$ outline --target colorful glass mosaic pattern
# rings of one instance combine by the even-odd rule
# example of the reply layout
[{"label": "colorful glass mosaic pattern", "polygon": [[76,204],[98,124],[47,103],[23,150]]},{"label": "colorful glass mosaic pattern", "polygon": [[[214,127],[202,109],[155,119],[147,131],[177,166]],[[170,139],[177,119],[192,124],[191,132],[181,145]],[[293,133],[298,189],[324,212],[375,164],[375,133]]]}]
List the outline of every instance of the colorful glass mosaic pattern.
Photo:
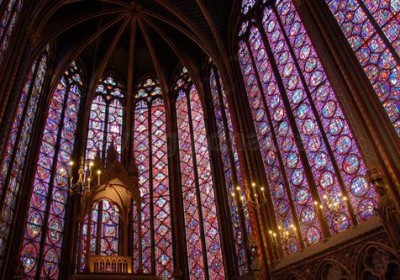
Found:
[{"label": "colorful glass mosaic pattern", "polygon": [[100,231],[100,255],[105,256],[114,256],[118,255],[119,245],[118,240],[119,242],[120,218],[120,212],[117,206],[113,204],[106,200],[103,200],[99,203],[101,206],[100,214],[101,220],[99,221],[101,226]]},{"label": "colorful glass mosaic pattern", "polygon": [[[228,106],[227,98],[220,73],[216,70],[214,66],[211,66],[210,77],[210,84],[211,92],[214,108],[215,117],[218,130],[218,136],[223,164],[227,190],[228,195],[236,192],[236,186],[243,186],[242,177],[239,161],[239,159],[233,128],[231,116]],[[240,275],[245,275],[248,271],[248,266],[247,251],[245,242],[246,232],[251,233],[250,221],[247,210],[246,213],[246,217],[241,217],[235,198],[229,195],[228,201],[230,209],[235,242],[236,254]],[[239,194],[240,196],[245,195],[243,188],[240,188]]]},{"label": "colorful glass mosaic pattern", "polygon": [[74,61],[61,78],[53,94],[48,111],[37,164],[32,193],[27,216],[27,223],[20,255],[24,273],[24,279],[34,279],[38,278],[53,279],[58,279],[62,248],[66,205],[68,198],[68,177],[57,172],[62,168],[66,169],[74,148],[77,116],[80,103],[81,88],[83,84],[77,65]]},{"label": "colorful glass mosaic pattern", "polygon": [[[16,25],[17,23],[18,17],[21,11],[23,4],[23,0],[8,0],[10,1],[5,0],[5,2],[1,3],[1,7],[0,12],[2,12],[1,16],[0,27],[0,65],[2,64],[4,57],[5,53],[7,50]],[[3,11],[3,4],[5,9]]]},{"label": "colorful glass mosaic pattern", "polygon": [[49,47],[44,51],[40,56],[32,65],[19,99],[17,111],[15,115],[10,134],[8,138],[5,153],[2,162],[0,176],[0,206],[0,268],[3,263],[3,259],[14,217],[17,198],[21,188],[21,183],[23,170],[27,154],[27,147],[30,143],[32,131],[37,109],[38,102],[42,92],[43,83],[46,73]]},{"label": "colorful glass mosaic pattern", "polygon": [[[280,236],[283,249],[286,254],[298,251],[301,243],[307,246],[320,241],[323,235],[320,223],[327,223],[330,235],[348,228],[353,217],[358,222],[364,221],[374,214],[377,203],[377,196],[365,178],[366,167],[348,124],[319,59],[291,0],[278,0],[272,7],[270,4],[263,6],[262,31],[248,22],[244,22],[240,31],[239,56],[249,100],[267,175],[270,192],[273,201],[278,226],[283,229]],[[324,206],[324,219],[317,213],[313,203],[316,199]],[[340,209],[332,208],[333,203],[340,203]],[[344,195],[349,199],[348,203],[341,200]],[[290,239],[283,235],[291,234]],[[292,230],[296,224],[299,228]]]},{"label": "colorful glass mosaic pattern", "polygon": [[357,58],[364,70],[393,125],[398,135],[400,135],[400,29],[400,2],[397,0],[382,0],[378,1],[368,0],[325,0],[349,43]]},{"label": "colorful glass mosaic pattern", "polygon": [[124,112],[124,88],[113,75],[110,74],[101,79],[96,89],[95,96],[92,102],[90,112],[89,129],[87,138],[86,159],[94,160],[99,150],[101,158],[106,158],[107,149],[108,149],[112,142],[120,157],[122,146],[122,136]]},{"label": "colorful glass mosaic pattern", "polygon": [[176,104],[180,160],[185,221],[186,226],[185,231],[190,275],[191,279],[224,279],[224,267],[222,255],[218,223],[211,171],[210,159],[208,149],[205,123],[203,110],[196,87],[192,83],[187,69],[183,68],[176,84],[175,89],[178,93]]},{"label": "colorful glass mosaic pattern", "polygon": [[[134,98],[135,105],[134,110],[134,125],[133,130],[134,158],[138,166],[140,191],[142,196],[142,257],[144,272],[151,273],[155,273],[163,279],[172,279],[173,266],[172,257],[172,240],[170,210],[170,201],[168,171],[168,162],[166,128],[166,114],[160,86],[158,80],[150,78],[146,78],[139,83]],[[138,242],[138,230],[134,228],[134,245]],[[138,248],[134,246],[134,255],[138,255]],[[152,259],[155,258],[155,267],[152,266]],[[136,218],[134,218],[134,224],[138,223]],[[136,270],[139,263],[135,262]],[[132,212],[136,214],[135,206]]]}]

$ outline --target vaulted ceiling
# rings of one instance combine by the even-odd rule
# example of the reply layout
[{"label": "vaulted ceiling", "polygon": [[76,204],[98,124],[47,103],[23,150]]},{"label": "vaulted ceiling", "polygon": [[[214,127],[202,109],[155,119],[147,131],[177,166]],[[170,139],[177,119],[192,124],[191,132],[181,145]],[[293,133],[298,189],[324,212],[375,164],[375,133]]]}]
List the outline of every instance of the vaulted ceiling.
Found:
[{"label": "vaulted ceiling", "polygon": [[239,1],[225,0],[141,0],[134,1],[114,0],[59,0],[42,0],[36,5],[31,27],[40,37],[39,49],[49,42],[54,42],[57,49],[57,61],[60,68],[64,67],[74,58],[79,58],[85,66],[88,77],[93,75],[97,80],[103,71],[112,70],[127,84],[135,84],[145,73],[155,73],[162,80],[170,80],[180,62],[186,64],[193,64],[194,69],[200,65],[205,57],[211,57],[215,61],[221,63],[228,50],[229,27]]}]

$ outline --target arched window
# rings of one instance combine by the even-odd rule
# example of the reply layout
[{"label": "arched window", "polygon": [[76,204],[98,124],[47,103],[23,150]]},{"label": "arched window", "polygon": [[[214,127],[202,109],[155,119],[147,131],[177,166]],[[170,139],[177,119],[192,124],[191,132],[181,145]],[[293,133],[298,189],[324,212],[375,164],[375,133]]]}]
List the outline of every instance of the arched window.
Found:
[{"label": "arched window", "polygon": [[[114,256],[118,255],[119,247],[119,239],[120,217],[119,208],[114,204],[106,200],[102,200],[94,204],[93,208],[92,217],[92,227],[94,232],[96,232],[96,236],[91,238],[90,244],[99,244],[99,249],[98,247],[99,252],[94,253],[94,255],[109,256]],[[99,230],[97,233],[97,228]]]},{"label": "arched window", "polygon": [[[142,252],[143,270],[147,273],[155,273],[163,279],[172,279],[173,266],[172,257],[172,242],[170,200],[168,173],[168,166],[166,120],[166,113],[160,86],[158,80],[150,78],[145,78],[138,84],[136,92],[134,96],[134,114],[133,137],[134,158],[137,164],[139,172],[139,183],[142,200]],[[133,236],[134,240],[134,256],[138,256],[138,229],[134,228]],[[134,263],[136,270],[138,266],[137,259]],[[134,217],[134,224],[137,224],[137,217]],[[152,264],[153,259],[155,260],[155,268]],[[133,210],[133,215],[137,210]]]},{"label": "arched window", "polygon": [[59,174],[60,169],[66,169],[74,148],[77,119],[83,83],[78,65],[74,61],[62,76],[56,89],[52,95],[51,101],[47,116],[34,178],[34,183],[27,216],[27,222],[20,256],[23,267],[25,279],[39,278],[58,279],[62,248],[66,206],[68,198],[68,177]]},{"label": "arched window", "polygon": [[[106,74],[99,82],[96,88],[95,94],[90,107],[90,115],[87,138],[86,155],[86,160],[94,160],[99,152],[100,158],[106,161],[108,147],[113,143],[114,147],[118,153],[120,160],[122,149],[123,125],[124,111],[125,89],[115,76],[111,74]],[[118,240],[112,243],[108,243],[101,237],[101,232],[97,233],[98,224],[103,217],[97,215],[103,212],[103,205],[107,206],[106,202],[101,202],[96,204],[92,213],[91,222],[90,255],[106,255],[113,251],[118,252]],[[86,242],[88,226],[88,216],[85,216],[85,220],[81,232],[79,248],[80,271],[84,270],[85,266]],[[101,244],[101,247],[97,247],[96,244]]]},{"label": "arched window", "polygon": [[[88,249],[90,256],[114,256],[123,255],[120,236],[123,230],[122,225],[121,213],[120,209],[116,204],[105,199],[99,201],[95,201],[91,206],[90,217],[90,228],[88,228],[89,220],[89,214],[85,213],[84,222],[80,234],[78,251],[79,259],[79,271],[84,273],[86,264],[85,261],[85,257]],[[89,241],[89,248],[87,248],[87,241]],[[89,230],[90,236],[87,235]]]},{"label": "arched window", "polygon": [[[1,16],[0,27],[0,65],[1,65],[6,51],[9,45],[10,39],[12,35],[17,22],[18,17],[21,11],[23,3],[23,0],[1,0],[0,3],[0,12],[2,12]],[[5,8],[1,11],[3,7]]]},{"label": "arched window", "polygon": [[109,146],[113,143],[115,148],[119,155],[121,157],[123,124],[124,100],[125,97],[124,88],[118,80],[112,75],[107,75],[100,80],[95,92],[95,95],[91,105],[90,112],[89,129],[87,138],[86,159],[94,160],[97,152],[99,150],[101,159],[106,159],[106,154]]},{"label": "arched window", "polygon": [[[220,148],[224,170],[226,185],[228,194],[237,193],[238,196],[246,195],[241,187],[243,185],[238,153],[233,130],[231,115],[228,107],[228,103],[221,76],[215,65],[211,65],[210,74],[209,78],[215,116],[218,132],[218,137],[220,144]],[[235,196],[229,196],[228,200],[232,222],[238,266],[240,275],[245,275],[248,271],[248,259],[246,245],[246,236],[251,233],[250,220],[248,214],[247,208],[245,208],[245,215],[242,217],[235,201]],[[235,189],[239,186],[239,190]]]},{"label": "arched window", "polygon": [[364,70],[393,125],[398,135],[400,135],[400,61],[400,2],[395,0],[389,1],[355,0],[340,1],[334,0],[325,0],[347,39],[357,58]]},{"label": "arched window", "polygon": [[324,237],[345,230],[353,223],[358,223],[367,219],[374,214],[377,203],[377,196],[365,177],[366,168],[359,149],[333,90],[296,10],[294,3],[290,0],[277,0],[264,4],[258,1],[256,5],[261,5],[263,16],[261,22],[256,22],[254,17],[244,22],[239,33],[239,58],[262,155],[270,193],[275,209],[275,215],[278,225],[270,232],[275,231],[284,252],[289,254],[319,241]]},{"label": "arched window", "polygon": [[186,242],[188,256],[189,270],[191,279],[220,279],[224,278],[224,269],[219,230],[215,197],[214,198],[213,180],[211,172],[210,156],[208,151],[207,136],[204,120],[204,114],[199,95],[195,86],[192,81],[186,68],[183,68],[176,83],[175,89],[178,94],[176,102],[178,135],[179,145],[181,180],[184,210]]},{"label": "arched window", "polygon": [[21,188],[21,182],[27,154],[27,147],[31,139],[32,129],[36,114],[38,102],[41,95],[44,79],[47,72],[49,49],[48,45],[38,58],[31,66],[19,99],[17,111],[15,116],[5,150],[5,154],[1,162],[0,183],[0,228],[2,229],[0,232],[0,268],[2,265],[9,234],[13,223],[17,198]]}]

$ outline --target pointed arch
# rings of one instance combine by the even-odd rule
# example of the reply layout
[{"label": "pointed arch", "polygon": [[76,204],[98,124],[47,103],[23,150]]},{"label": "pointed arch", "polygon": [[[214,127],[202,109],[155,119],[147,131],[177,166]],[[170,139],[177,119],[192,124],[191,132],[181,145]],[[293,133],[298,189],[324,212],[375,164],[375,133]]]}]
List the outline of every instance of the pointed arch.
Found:
[{"label": "pointed arch", "polygon": [[192,81],[187,69],[183,67],[174,88],[178,95],[176,102],[178,133],[181,179],[183,198],[183,203],[185,214],[185,229],[189,268],[190,275],[195,279],[216,279],[224,276],[224,266],[219,232],[219,228],[210,159],[208,148],[206,130],[202,105],[196,88]]},{"label": "pointed arch", "polygon": [[23,4],[24,0],[2,0],[0,3],[0,18],[1,16],[0,25],[0,65],[2,64],[4,57],[10,43],[11,37],[13,35]]},{"label": "pointed arch", "polygon": [[251,234],[251,228],[248,210],[244,208],[244,215],[241,214],[237,206],[236,197],[245,195],[244,189],[242,188],[243,184],[242,172],[240,166],[236,140],[235,140],[231,115],[228,106],[228,102],[222,78],[219,71],[214,64],[210,63],[209,68],[209,80],[213,105],[213,109],[216,123],[221,155],[223,164],[226,186],[228,195],[228,200],[234,236],[236,252],[236,257],[240,275],[245,275],[248,271],[249,262],[246,245],[246,236]]},{"label": "pointed arch", "polygon": [[[140,80],[133,95],[133,125],[132,129],[133,133],[133,157],[136,161],[139,172],[139,184],[142,197],[142,260],[144,272],[149,273],[155,273],[164,279],[172,279],[173,268],[172,255],[172,237],[169,181],[168,176],[167,134],[166,121],[166,110],[160,85],[158,80],[152,75],[145,75]],[[139,247],[138,238],[139,230],[134,228],[134,247],[133,249],[134,255],[138,255]],[[138,219],[135,215],[136,211],[133,209],[134,217],[134,224]],[[138,263],[136,260],[133,267],[138,268]],[[155,268],[152,262],[153,258],[155,261]]]},{"label": "pointed arch", "polygon": [[5,153],[1,161],[0,184],[0,226],[2,230],[0,233],[0,268],[2,265],[5,252],[11,227],[14,221],[16,202],[21,189],[22,178],[27,156],[27,147],[31,140],[31,136],[38,106],[39,101],[42,95],[43,86],[47,72],[49,60],[50,45],[48,45],[31,65],[25,82],[19,98],[17,111],[15,115],[11,130],[6,143]]},{"label": "pointed arch", "polygon": [[285,254],[290,254],[297,251],[302,247],[312,245],[323,238],[347,229],[350,225],[359,223],[374,215],[378,197],[373,188],[365,178],[366,168],[363,157],[319,58],[302,23],[292,0],[259,1],[254,5],[263,12],[258,22],[254,14],[247,15],[239,31],[239,59],[253,118],[257,132],[260,149],[263,158],[270,194],[275,208],[276,228],[270,231],[272,240],[275,231]]},{"label": "pointed arch", "polygon": [[58,85],[52,95],[51,102],[48,110],[37,163],[31,197],[28,210],[25,231],[20,254],[25,279],[39,278],[58,279],[60,270],[66,208],[68,197],[68,177],[58,171],[62,169],[67,169],[68,162],[73,154],[77,124],[77,117],[80,106],[83,82],[80,72],[80,67],[76,62],[72,62],[70,66],[61,77]]},{"label": "pointed arch", "polygon": [[112,72],[107,72],[102,77],[96,87],[94,96],[91,105],[87,139],[86,154],[86,159],[90,160],[94,160],[97,152],[100,152],[100,156],[102,159],[106,159],[106,152],[113,141],[120,160],[122,149],[123,130],[124,124],[125,92],[125,86],[122,84],[120,79]]}]

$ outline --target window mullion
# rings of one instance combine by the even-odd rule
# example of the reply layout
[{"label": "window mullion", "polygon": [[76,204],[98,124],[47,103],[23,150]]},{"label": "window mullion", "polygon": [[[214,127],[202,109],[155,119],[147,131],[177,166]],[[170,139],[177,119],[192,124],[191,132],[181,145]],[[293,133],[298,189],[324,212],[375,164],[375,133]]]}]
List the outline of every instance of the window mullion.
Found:
[{"label": "window mullion", "polygon": [[[279,89],[288,119],[295,138],[295,141],[301,161],[304,167],[304,171],[306,176],[313,199],[313,201],[317,201],[321,205],[321,200],[318,193],[314,178],[312,173],[310,164],[301,139],[301,135],[299,130],[296,124],[295,117],[291,109],[289,99],[288,99],[285,86],[279,74],[279,69],[277,63],[274,58],[273,52],[268,42],[268,39],[265,33],[262,31],[263,29],[262,23],[257,23],[257,29],[258,29],[267,53],[267,55],[270,59],[271,66]],[[330,237],[330,232],[329,227],[325,219],[319,215],[317,215],[323,232],[325,237]]]},{"label": "window mullion", "polygon": [[[374,27],[376,31],[377,32],[374,34],[379,34],[381,39],[383,40],[386,46],[390,51],[397,61],[400,63],[400,57],[398,53],[394,48],[392,44],[382,30],[383,26],[381,27],[375,19],[373,15],[371,13],[368,8],[363,1],[358,0],[358,2],[360,6],[366,14],[371,23]],[[386,24],[390,22],[391,20],[392,19],[388,20]],[[372,34],[371,38],[374,36]]]},{"label": "window mullion", "polygon": [[103,160],[106,164],[106,166],[110,164],[110,163],[107,162],[107,145],[108,141],[107,136],[108,138],[108,133],[109,109],[110,104],[111,100],[104,100],[104,98],[102,97],[105,102],[106,111],[105,114],[104,121],[103,140],[103,145],[102,154]]},{"label": "window mullion", "polygon": [[[304,91],[305,91],[316,121],[326,148],[332,163],[334,170],[339,181],[340,190],[344,195],[348,196],[344,181],[328,139],[324,131],[325,131],[318,112],[304,76],[299,64],[296,58],[296,55],[294,51],[290,41],[288,37],[280,17],[275,7],[273,7],[273,12],[274,12],[282,34],[284,38],[289,51],[299,75]],[[358,224],[354,210],[349,199],[348,199],[346,203],[348,207],[353,225],[357,225]],[[263,28],[261,34],[264,34],[265,30]],[[327,82],[325,80],[323,83]],[[314,89],[317,90],[318,88]]]},{"label": "window mullion", "polygon": [[[282,174],[284,181],[285,188],[289,202],[290,207],[295,225],[297,229],[297,237],[300,242],[300,247],[305,248],[304,240],[303,240],[301,232],[301,228],[299,224],[298,218],[300,213],[297,213],[294,204],[292,196],[293,195],[289,187],[290,184],[286,170],[284,167],[284,162],[283,157],[281,153],[277,137],[270,113],[268,109],[268,104],[265,98],[265,94],[262,89],[262,84],[258,70],[256,66],[255,59],[252,52],[248,41],[246,41],[246,46],[248,50],[249,56],[251,60],[252,66],[255,72],[256,79],[259,91],[263,93],[260,94],[262,102],[263,102],[264,110],[268,119],[269,125],[271,129],[271,133],[277,154],[280,167],[281,167]],[[279,86],[278,80],[280,76],[274,71],[273,71],[273,74],[277,80]],[[268,182],[266,182],[269,188],[270,190],[273,186],[268,185]],[[271,58],[271,67],[273,62]],[[280,232],[276,229],[275,230],[276,232]]]},{"label": "window mullion", "polygon": [[[2,194],[0,200],[0,209],[2,209],[7,192],[7,188],[11,174],[11,170],[13,170],[16,155],[21,137],[21,131],[23,127],[30,102],[33,89],[35,86],[36,77],[38,72],[39,67],[40,57],[36,62],[35,70],[31,80],[31,85],[28,92],[21,118],[19,122],[19,126],[17,134],[16,139],[12,148],[13,150],[10,160],[10,162],[5,179],[3,187]],[[7,140],[10,138],[12,132],[13,122],[11,126]],[[5,157],[5,150],[1,162],[2,165]],[[15,123],[18,112],[16,113],[13,118]],[[25,168],[21,165],[21,169]],[[21,93],[20,97],[21,99],[22,91]],[[5,146],[7,148],[7,142]],[[29,142],[32,140],[30,138]],[[23,88],[25,86],[24,83]]]},{"label": "window mullion", "polygon": [[[17,2],[14,3],[9,15],[8,20],[7,18],[7,23],[3,30],[3,34],[1,34],[0,38],[0,42],[3,42],[5,37],[7,35],[10,25],[12,21],[11,19],[13,18],[15,10],[16,10],[19,3],[18,4],[18,0],[15,1]],[[4,15],[4,12],[7,8],[10,2],[8,2],[7,5],[4,5],[4,10],[0,11],[2,12],[1,17],[5,16]]]},{"label": "window mullion", "polygon": [[[237,169],[240,169],[240,166],[236,166],[235,160],[234,158],[230,132],[228,126],[228,120],[224,105],[224,102],[222,94],[222,86],[220,82],[220,78],[219,71],[214,67],[215,78],[216,82],[218,98],[222,115],[223,125],[225,136],[226,141],[227,151],[229,155],[230,167],[232,171],[233,181],[233,190],[235,191],[237,185],[239,184],[237,172]],[[235,211],[239,216],[240,222],[240,229],[243,235],[243,244],[242,246],[246,247],[247,234],[244,211],[239,211],[239,208],[236,208]],[[251,258],[249,250],[246,250],[247,266],[251,265],[249,261]],[[218,110],[215,107],[214,110]],[[238,260],[237,263],[238,265]]]},{"label": "window mullion", "polygon": [[192,83],[185,92],[185,97],[187,100],[188,119],[190,134],[190,139],[191,143],[193,167],[194,177],[196,192],[198,216],[200,225],[200,235],[202,247],[203,265],[206,280],[210,279],[209,278],[208,263],[207,253],[206,255],[207,249],[205,239],[204,224],[203,220],[202,203],[200,191],[199,179],[198,174],[198,168],[196,154],[196,150],[194,138],[194,133],[192,115],[191,107],[190,90],[194,85]]},{"label": "window mullion", "polygon": [[148,168],[149,174],[149,198],[150,222],[149,220],[150,225],[151,255],[151,268],[153,275],[156,271],[155,256],[155,242],[154,237],[155,239],[154,228],[154,209],[153,200],[154,202],[153,193],[154,188],[153,185],[153,174],[152,141],[152,100],[148,104],[148,115],[147,119],[148,123],[148,144],[149,142],[148,160],[149,164]]},{"label": "window mullion", "polygon": [[[62,124],[64,123],[66,109],[71,88],[71,84],[68,80],[68,85],[65,90],[65,95],[64,97],[62,110],[60,116],[61,116],[58,129],[57,136],[57,143],[55,147],[52,164],[51,176],[49,181],[48,190],[47,196],[46,209],[44,217],[44,223],[42,227],[43,234],[42,234],[40,243],[38,256],[39,257],[36,274],[36,279],[39,280],[42,268],[44,261],[44,251],[47,235],[48,237],[48,228],[50,211],[55,178],[58,172],[57,167],[59,151],[60,151],[60,145],[63,128]],[[40,157],[40,150],[39,155]]]}]

